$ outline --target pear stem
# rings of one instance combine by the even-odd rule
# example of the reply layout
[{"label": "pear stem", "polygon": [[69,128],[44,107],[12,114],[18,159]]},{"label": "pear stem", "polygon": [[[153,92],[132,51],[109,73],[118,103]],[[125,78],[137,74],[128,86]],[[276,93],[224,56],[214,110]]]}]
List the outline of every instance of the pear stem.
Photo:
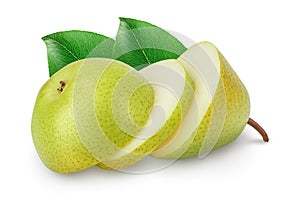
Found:
[{"label": "pear stem", "polygon": [[248,124],[258,131],[262,137],[264,141],[265,142],[269,142],[269,138],[266,132],[258,123],[253,120],[254,119],[249,118],[247,124]]}]

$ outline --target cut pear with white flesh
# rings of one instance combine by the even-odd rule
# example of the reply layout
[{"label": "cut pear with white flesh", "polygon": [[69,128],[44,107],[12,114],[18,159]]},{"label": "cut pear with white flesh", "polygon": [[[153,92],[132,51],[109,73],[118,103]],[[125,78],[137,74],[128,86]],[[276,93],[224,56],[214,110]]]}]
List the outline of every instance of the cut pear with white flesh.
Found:
[{"label": "cut pear with white flesh", "polygon": [[[148,120],[150,111],[153,106],[154,98],[154,94],[152,86],[133,68],[122,62],[110,59],[98,58],[100,59],[86,59],[80,63],[80,69],[75,83],[73,99],[73,113],[78,133],[82,142],[89,152],[99,161],[103,160],[118,152],[120,148],[126,146],[143,127]],[[130,133],[125,132],[121,129],[121,125],[131,127]],[[119,119],[122,118],[122,124],[118,123],[115,119]],[[117,90],[118,86],[122,86],[122,90]],[[114,95],[117,99],[113,99]]]},{"label": "cut pear with white flesh", "polygon": [[[202,137],[203,145],[197,149],[198,153],[203,153],[213,148],[217,140],[222,128],[223,120],[218,121],[214,120],[217,114],[221,118],[225,116],[225,110],[218,110],[218,113],[216,112],[207,115],[208,110],[213,110],[209,108],[216,106],[213,103],[213,98],[218,88],[220,77],[219,61],[215,58],[211,58],[201,46],[196,46],[194,51],[188,50],[182,54],[178,59],[183,65],[193,81],[195,86],[195,94],[191,105],[182,121],[181,127],[174,133],[172,137],[160,146],[156,151],[152,152],[151,156],[158,158],[169,158],[176,159],[181,157],[185,153],[204,126],[205,125],[207,133]],[[211,122],[218,123],[219,130],[212,128],[217,126]],[[208,121],[204,124],[202,122],[204,121]]]},{"label": "cut pear with white flesh", "polygon": [[[208,141],[210,147],[217,148],[222,146],[236,139],[242,132],[248,121],[250,112],[250,99],[247,90],[242,82],[221,53],[211,42],[202,42],[192,47],[184,53],[186,58],[192,63],[195,63],[196,59],[193,59],[197,54],[199,47],[201,47],[213,61],[218,62],[217,66],[220,72],[220,81],[213,100],[211,108],[208,111],[206,115],[212,115],[216,119],[211,119],[212,137],[213,141]],[[181,158],[185,158],[197,155],[202,144],[201,136],[207,135],[205,125],[208,120],[205,117],[200,127],[203,128],[197,134],[193,142]],[[223,123],[221,125],[218,121]],[[211,149],[205,150],[210,151]],[[217,139],[217,141],[213,140]]]},{"label": "cut pear with white flesh", "polygon": [[[208,42],[202,42],[193,46],[181,55],[178,60],[186,67],[186,69],[193,79],[192,73],[194,72],[187,70],[192,67],[198,68],[207,82],[211,92],[212,99],[211,104],[208,108],[203,118],[198,118],[199,125],[193,134],[184,131],[176,132],[177,136],[173,136],[173,138],[188,137],[180,135],[187,134],[191,137],[184,141],[179,141],[175,142],[171,140],[152,153],[152,157],[163,158],[170,158],[174,159],[191,157],[196,155],[208,153],[212,149],[222,146],[232,141],[238,137],[243,130],[249,119],[250,107],[250,102],[248,93],[245,87],[224,57],[214,45]],[[195,90],[199,89],[199,84],[195,84]],[[213,71],[209,72],[209,70],[217,70],[218,74]],[[200,108],[204,104],[200,102],[199,104]],[[269,140],[265,134],[265,141]],[[214,65],[209,65],[208,60]],[[211,83],[210,80],[216,80]]]},{"label": "cut pear with white flesh", "polygon": [[139,71],[142,76],[151,83],[154,90],[154,94],[155,98],[154,102],[154,106],[150,114],[149,122],[129,144],[108,159],[102,161],[100,167],[114,169],[126,168],[134,164],[150,153],[155,149],[163,142],[180,126],[182,117],[189,106],[193,96],[193,84],[181,63],[176,60],[165,60],[151,65]]}]

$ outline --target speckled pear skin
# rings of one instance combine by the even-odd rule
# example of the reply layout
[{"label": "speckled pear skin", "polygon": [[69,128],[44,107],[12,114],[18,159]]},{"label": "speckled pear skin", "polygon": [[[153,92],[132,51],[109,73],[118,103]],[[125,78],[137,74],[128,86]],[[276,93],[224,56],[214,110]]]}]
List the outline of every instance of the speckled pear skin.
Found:
[{"label": "speckled pear skin", "polygon": [[[216,141],[219,136],[219,132],[220,128],[219,126],[223,125],[224,117],[223,113],[227,111],[224,106],[225,100],[224,90],[223,84],[219,84],[217,90],[216,94],[212,102],[203,118],[203,119],[198,127],[194,132],[190,138],[178,149],[164,158],[171,159],[176,159],[187,158],[195,156],[206,153],[211,150],[211,147],[214,147]],[[208,133],[211,134],[211,141],[207,141],[205,140]],[[207,142],[205,146],[203,146],[204,141]]]},{"label": "speckled pear skin", "polygon": [[[81,65],[86,60],[82,60],[70,64],[59,71],[48,80],[41,89],[38,95],[33,112],[31,128],[33,140],[39,156],[45,165],[50,169],[56,172],[63,173],[67,173],[79,171],[95,165],[108,170],[125,168],[134,164],[153,151],[162,143],[172,137],[172,133],[177,129],[185,112],[189,107],[192,98],[194,83],[188,74],[186,74],[186,83],[184,95],[181,97],[180,102],[161,130],[132,152],[116,159],[104,160],[100,163],[92,155],[83,144],[79,136],[76,126],[73,113],[73,103],[74,89],[76,78]],[[250,102],[248,92],[243,84],[222,54],[217,49],[214,45],[208,42],[204,42],[200,45],[206,45],[216,49],[220,62],[220,69],[221,77],[215,94],[213,98],[212,102],[199,126],[189,139],[176,151],[164,157],[169,159],[188,158],[204,153],[209,152],[211,148],[206,148],[204,143],[214,149],[226,145],[235,139],[240,135],[248,121],[250,112]],[[135,125],[131,129],[130,133],[123,131],[115,122],[115,114],[122,119],[125,110],[120,106],[116,113],[113,114],[112,101],[115,89],[121,78],[130,71],[130,66],[118,65],[118,62],[112,62],[111,66],[106,69],[98,83],[95,93],[95,115],[105,135],[111,143],[111,145],[121,150],[124,147],[130,142],[147,121],[149,114],[154,102],[153,88],[147,84],[137,89],[132,95],[126,109]],[[139,77],[137,74],[133,74],[121,91],[126,93]],[[208,133],[213,136],[216,141],[206,140]],[[61,87],[61,80],[66,84],[61,92],[56,90]],[[132,126],[125,119],[123,126]],[[222,127],[220,135],[216,135],[220,130],[220,126]]]},{"label": "speckled pear skin", "polygon": [[[33,140],[39,156],[45,165],[50,169],[56,172],[63,173],[68,173],[81,170],[97,164],[98,162],[87,150],[82,144],[77,131],[73,117],[72,103],[72,99],[75,79],[82,62],[78,62],[67,66],[52,76],[44,85],[41,89],[37,97],[32,117],[32,123],[31,127]],[[62,93],[58,92],[57,89],[60,85],[59,82],[63,80],[67,83]]]},{"label": "speckled pear skin", "polygon": [[[206,153],[211,149],[202,149],[201,148],[202,145],[207,133],[209,128],[216,128],[214,123],[222,121],[222,109],[226,112],[224,124],[221,133],[217,142],[214,146],[213,149],[223,146],[231,142],[237,138],[242,132],[248,121],[250,112],[250,101],[248,93],[244,85],[229,64],[222,54],[218,51],[220,60],[221,68],[221,79],[216,93],[214,97],[213,101],[206,114],[203,121],[201,123],[193,141],[188,148],[180,158],[187,158],[195,156]],[[224,98],[225,93],[225,100],[221,99]],[[213,134],[217,132],[212,131]],[[223,108],[225,105],[225,111]]]},{"label": "speckled pear skin", "polygon": [[225,89],[226,101],[226,115],[224,125],[219,139],[217,143],[214,148],[218,148],[231,142],[237,138],[241,134],[245,127],[249,118],[250,112],[250,100],[249,95],[246,88],[233,69],[227,61],[220,51],[218,51],[221,63],[221,79],[223,83]]},{"label": "speckled pear skin", "polygon": [[182,118],[186,112],[192,100],[193,96],[194,88],[194,84],[189,75],[185,72],[185,81],[184,90],[182,95],[176,107],[169,118],[164,125],[156,134],[151,137],[144,143],[133,151],[118,158],[117,159],[107,160],[98,165],[101,168],[110,170],[113,169],[117,170],[118,169],[126,168],[136,163],[152,152],[154,150],[161,144],[177,129],[181,122]]},{"label": "speckled pear skin", "polygon": [[[250,113],[250,101],[249,96],[247,90],[242,82],[224,57],[218,49],[218,56],[219,54],[220,63],[220,67],[221,79],[216,93],[213,100],[212,104],[209,109],[201,124],[197,134],[193,142],[185,153],[180,158],[187,158],[195,156],[201,154],[201,153],[206,153],[207,149],[202,149],[202,152],[198,152],[200,148],[203,143],[205,136],[208,130],[208,125],[209,115],[213,115],[212,122],[224,120],[224,119],[220,119],[221,113],[219,113],[225,105],[225,113],[226,111],[225,119],[222,130],[218,140],[213,149],[223,146],[231,142],[237,138],[242,132],[248,121]],[[203,42],[203,44],[212,46],[217,49],[214,45],[208,42]],[[214,123],[209,127],[214,128]],[[221,100],[225,96],[225,100]]]},{"label": "speckled pear skin", "polygon": [[[32,135],[34,143],[40,158],[47,167],[55,172],[64,173],[75,172],[90,167],[99,163],[86,148],[83,144],[78,133],[74,119],[73,104],[74,91],[76,79],[78,73],[81,65],[88,65],[92,63],[107,63],[107,61],[101,62],[101,58],[94,59],[90,62],[86,59],[69,64],[51,77],[44,85],[39,92],[34,109],[32,119]],[[95,106],[99,122],[104,128],[107,134],[108,138],[112,140],[112,145],[121,146],[125,144],[132,136],[123,133],[122,138],[126,138],[121,141],[113,139],[120,131],[112,118],[108,118],[112,124],[106,124],[101,119],[107,120],[106,117],[110,117],[111,113],[107,114],[107,110],[111,109],[111,101],[110,96],[105,95],[113,93],[114,88],[120,78],[133,68],[120,62],[116,62],[112,60],[111,64],[102,75],[98,84],[95,95]],[[149,110],[151,109],[154,101],[153,90],[150,84],[146,84],[136,89],[130,96],[128,111],[134,123],[138,125],[137,127],[142,126],[148,119]],[[132,85],[144,78],[134,72],[129,78],[128,86]],[[56,90],[61,86],[60,81],[65,81],[65,86],[62,92]],[[123,114],[124,110],[117,110],[117,113]],[[126,85],[124,85],[124,92],[126,92]]]},{"label": "speckled pear skin", "polygon": [[[210,42],[201,42],[200,45],[206,45],[210,48],[215,48],[220,60],[220,68],[221,78],[212,102],[198,128],[188,140],[178,149],[164,158],[171,159],[188,158],[202,154],[208,153],[211,150],[225,145],[236,139],[242,132],[248,121],[250,112],[250,101],[248,93],[244,85],[219,50]],[[210,137],[215,141],[205,141],[208,133],[211,134],[216,134]],[[208,143],[203,148],[204,141]],[[219,129],[222,125],[222,129]],[[221,133],[218,132],[221,130]]]},{"label": "speckled pear skin", "polygon": [[[119,62],[112,62],[102,75],[98,83],[95,94],[95,111],[99,124],[109,141],[118,148],[121,149],[130,142],[141,129],[148,119],[152,107],[154,102],[154,93],[150,84],[143,84],[143,78],[137,73],[129,73],[134,69],[126,65],[120,65]],[[126,97],[130,95],[128,107],[123,109],[118,104],[125,100],[121,97]],[[117,95],[119,99],[115,104],[112,104],[113,95]],[[131,94],[126,94],[133,87],[137,89]],[[120,107],[117,112],[113,112],[113,106]],[[128,111],[132,122],[127,120],[126,114]],[[126,78],[127,82],[121,82],[122,77]],[[120,86],[121,83],[121,90],[116,91],[116,87]],[[130,131],[122,130],[122,126],[127,128]],[[121,119],[117,123],[116,119]],[[123,122],[123,125],[119,124]],[[141,79],[139,84],[139,79]]]}]

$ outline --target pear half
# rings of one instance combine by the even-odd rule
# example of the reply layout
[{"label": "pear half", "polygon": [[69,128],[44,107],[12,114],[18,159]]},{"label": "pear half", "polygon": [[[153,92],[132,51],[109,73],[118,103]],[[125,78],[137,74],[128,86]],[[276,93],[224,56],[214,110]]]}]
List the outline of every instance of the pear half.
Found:
[{"label": "pear half", "polygon": [[182,63],[194,82],[195,84],[195,96],[191,106],[183,120],[181,128],[172,135],[167,141],[150,155],[157,158],[169,158],[174,159],[191,157],[197,155],[204,155],[212,149],[225,145],[238,137],[246,125],[249,118],[250,106],[249,96],[247,91],[243,84],[223,56],[214,45],[208,42],[202,42],[193,46],[181,55],[177,60]]},{"label": "pear half", "polygon": [[[99,145],[97,138],[102,134],[94,133],[100,128],[107,132],[105,140],[100,144],[103,149],[102,153],[106,156],[118,150],[118,146],[115,146],[114,139],[118,142],[119,146],[123,146],[131,140],[132,136],[124,133],[120,130],[118,124],[113,119],[111,112],[111,95],[115,87],[123,77],[127,77],[126,82],[123,86],[124,90],[118,94],[119,101],[116,112],[118,117],[124,119],[123,123],[127,123],[132,126],[131,133],[133,135],[141,129],[149,118],[150,109],[153,107],[154,95],[152,87],[148,82],[131,67],[121,62],[110,59],[102,58],[89,58],[72,63],[63,68],[51,77],[45,84],[40,91],[37,98],[32,118],[32,134],[36,149],[41,159],[47,167],[54,171],[61,173],[66,173],[78,171],[90,167],[100,162],[93,154],[94,145]],[[126,103],[126,109],[122,109],[124,101],[128,96],[132,97]],[[119,133],[124,135],[117,137]],[[101,128],[98,124],[102,124]]]},{"label": "pear half", "polygon": [[101,164],[100,167],[107,169],[117,169],[126,168],[136,163],[154,150],[170,136],[180,125],[184,114],[190,105],[193,95],[193,83],[181,63],[176,60],[166,60],[151,65],[139,71],[139,72],[152,86],[154,90],[154,94],[155,98],[154,102],[154,106],[150,114],[149,120],[147,124],[131,142],[126,146],[106,160],[101,160]]}]

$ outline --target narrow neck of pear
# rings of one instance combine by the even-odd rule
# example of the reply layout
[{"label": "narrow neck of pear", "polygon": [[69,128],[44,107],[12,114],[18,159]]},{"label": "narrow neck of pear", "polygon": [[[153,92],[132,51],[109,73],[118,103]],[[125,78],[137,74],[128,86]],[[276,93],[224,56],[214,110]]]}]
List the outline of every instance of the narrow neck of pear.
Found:
[{"label": "narrow neck of pear", "polygon": [[59,93],[63,92],[64,89],[66,85],[66,82],[64,81],[60,81],[59,83],[60,85],[57,89],[57,90]]}]

